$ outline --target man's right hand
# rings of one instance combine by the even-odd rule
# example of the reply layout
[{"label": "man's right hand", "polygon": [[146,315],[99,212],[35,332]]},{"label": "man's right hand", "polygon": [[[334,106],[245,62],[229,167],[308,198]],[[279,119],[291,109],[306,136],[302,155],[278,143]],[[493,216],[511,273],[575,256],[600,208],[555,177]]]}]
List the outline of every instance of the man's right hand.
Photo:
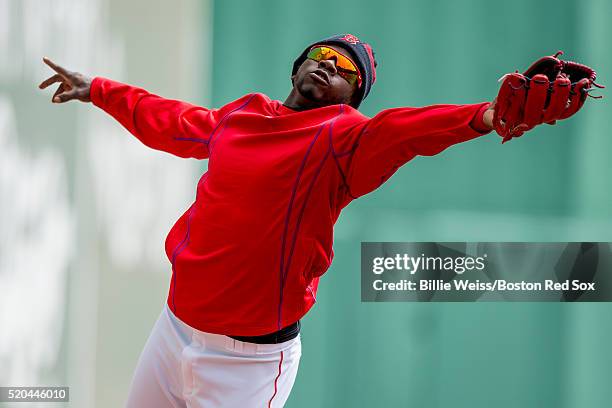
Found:
[{"label": "man's right hand", "polygon": [[92,79],[77,72],[69,71],[53,62],[44,56],[43,61],[56,72],[56,74],[43,81],[39,86],[40,89],[44,89],[53,83],[60,82],[59,86],[52,97],[52,103],[61,103],[76,99],[85,102],[90,102],[90,90]]}]

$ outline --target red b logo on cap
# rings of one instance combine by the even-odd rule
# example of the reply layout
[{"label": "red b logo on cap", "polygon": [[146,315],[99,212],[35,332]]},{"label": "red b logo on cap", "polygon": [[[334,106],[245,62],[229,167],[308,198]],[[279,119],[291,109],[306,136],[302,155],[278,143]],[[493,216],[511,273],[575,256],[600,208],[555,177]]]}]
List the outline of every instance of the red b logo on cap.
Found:
[{"label": "red b logo on cap", "polygon": [[340,39],[352,44],[356,44],[360,42],[358,38],[355,36],[351,34],[348,34],[343,37]]}]

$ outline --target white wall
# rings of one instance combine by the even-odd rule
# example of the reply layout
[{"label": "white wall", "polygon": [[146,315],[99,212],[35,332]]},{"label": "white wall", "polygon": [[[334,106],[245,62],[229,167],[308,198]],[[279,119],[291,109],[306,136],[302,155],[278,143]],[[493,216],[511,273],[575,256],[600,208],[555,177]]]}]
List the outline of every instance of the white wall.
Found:
[{"label": "white wall", "polygon": [[39,91],[36,86],[52,72],[41,62],[44,55],[69,68],[93,76],[105,76],[147,88],[164,96],[206,105],[209,82],[209,63],[212,32],[209,1],[115,0],[0,0],[0,294],[0,385],[70,385],[72,407],[122,407],[138,355],[163,304],[171,272],[162,248],[167,230],[194,198],[195,184],[205,163],[181,159],[148,149],[99,109],[76,102],[60,105],[50,104],[52,90]]}]

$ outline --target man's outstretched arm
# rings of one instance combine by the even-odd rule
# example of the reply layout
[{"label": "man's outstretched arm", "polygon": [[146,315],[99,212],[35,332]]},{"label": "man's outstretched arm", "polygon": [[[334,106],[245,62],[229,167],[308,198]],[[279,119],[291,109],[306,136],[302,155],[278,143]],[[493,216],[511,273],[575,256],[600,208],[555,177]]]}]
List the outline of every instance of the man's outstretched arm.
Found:
[{"label": "man's outstretched arm", "polygon": [[85,102],[91,102],[111,115],[144,144],[154,149],[164,151],[182,157],[192,157],[205,160],[208,156],[208,138],[218,122],[218,111],[204,108],[180,101],[162,98],[143,89],[100,77],[91,78],[77,72],[69,71],[44,57],[43,61],[57,73],[41,83],[38,88],[43,89],[55,83],[61,83],[51,99],[55,103],[62,103],[74,100]]},{"label": "man's outstretched arm", "polygon": [[470,140],[489,133],[492,129],[493,105],[487,102],[477,104],[465,105],[435,105],[417,108],[407,107],[385,109],[372,118],[349,129],[340,130],[345,136],[341,138],[337,151],[351,153],[338,158],[348,195],[352,199],[368,193],[376,189],[392,176],[400,167],[418,155],[431,156],[439,153],[452,145]]}]

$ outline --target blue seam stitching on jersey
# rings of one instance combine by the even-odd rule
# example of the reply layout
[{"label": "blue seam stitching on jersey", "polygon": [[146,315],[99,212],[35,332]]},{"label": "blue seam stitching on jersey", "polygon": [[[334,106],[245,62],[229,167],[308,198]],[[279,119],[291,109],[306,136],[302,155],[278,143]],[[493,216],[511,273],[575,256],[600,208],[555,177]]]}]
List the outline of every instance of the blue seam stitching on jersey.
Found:
[{"label": "blue seam stitching on jersey", "polygon": [[209,141],[204,139],[198,138],[192,137],[194,138],[180,137],[174,137],[175,140],[182,141],[191,141],[206,144],[204,145],[208,145]]},{"label": "blue seam stitching on jersey", "polygon": [[[305,155],[294,184],[292,195],[285,222],[285,227],[282,238],[281,253],[280,290],[277,325],[279,330],[281,329],[282,313],[282,307],[284,295],[284,286],[286,275],[288,272],[288,267],[283,268],[284,262],[284,256],[286,236],[294,198],[297,190],[297,186],[305,165],[306,160],[314,144],[322,131],[329,120],[321,126],[321,127],[315,136]],[[332,125],[338,117],[342,114],[343,109],[341,105],[340,111],[332,120]],[[321,168],[330,151],[329,149],[321,163]],[[287,272],[283,271],[286,269]]]},{"label": "blue seam stitching on jersey", "polygon": [[[351,154],[347,163],[347,169],[348,171],[351,167],[354,155],[359,145],[362,136],[367,133],[367,123],[359,134],[356,141],[351,149]],[[359,197],[354,196],[349,185],[347,179],[346,181],[346,176],[340,167],[338,168],[343,178],[344,183],[347,189],[348,196],[352,199],[356,199]],[[339,166],[339,164],[337,161],[338,165]]]},{"label": "blue seam stitching on jersey", "polygon": [[176,313],[175,299],[176,281],[176,266],[175,262],[177,257],[184,249],[187,245],[189,239],[190,229],[190,224],[191,218],[195,204],[190,208],[187,220],[187,230],[185,236],[183,240],[180,244],[176,246],[173,252],[172,261],[171,260],[173,274],[172,275],[173,284],[172,289],[172,294],[173,312]]},{"label": "blue seam stitching on jersey", "polygon": [[330,153],[330,149],[329,148],[320,162],[313,176],[307,189],[305,198],[299,213],[292,239],[292,242],[287,262],[285,274],[283,281],[283,286],[286,280],[286,277],[290,268],[292,258],[297,240],[297,237],[301,223],[302,219],[304,213],[314,185],[320,174],[321,170],[324,166]]},{"label": "blue seam stitching on jersey", "polygon": [[[280,325],[282,312],[284,280],[284,256],[287,232],[292,210],[293,204],[297,190],[298,185],[307,160],[314,145],[319,136],[326,125],[325,122],[318,130],[310,144],[303,158],[294,183],[290,200],[285,220],[285,224],[281,240],[280,266],[279,281],[279,286],[280,292],[279,296],[278,317],[278,325]],[[277,329],[280,330],[280,327]]]},{"label": "blue seam stitching on jersey", "polygon": [[[346,176],[337,158],[344,155],[351,154],[355,152],[358,146],[360,138],[366,130],[368,124],[366,124],[358,136],[356,141],[351,149],[345,152],[338,154],[333,154],[334,160],[336,164],[338,170],[341,176],[343,184],[347,191],[347,194],[353,199],[357,199],[352,193],[347,181]],[[330,126],[329,139],[332,152],[334,152],[333,145],[333,131],[332,126]],[[350,164],[352,160],[352,155],[348,162],[347,168],[350,168]]]},{"label": "blue seam stitching on jersey", "polygon": [[[211,134],[209,141],[209,158],[212,158],[213,151],[215,143],[215,141],[219,139],[225,130],[227,126],[229,119],[230,115],[243,109],[247,106],[250,101],[254,98],[255,94],[254,94],[245,102],[239,107],[234,109],[224,116],[215,128]],[[214,139],[215,133],[218,128],[223,121],[224,124],[219,136],[217,136],[216,140]]]},{"label": "blue seam stitching on jersey", "polygon": [[[198,200],[199,186],[208,180],[208,172],[206,172],[198,182],[196,190],[196,197],[195,201],[189,211],[188,218],[187,227],[187,231],[186,236],[181,243],[177,246],[173,252],[172,263],[172,279],[174,283],[173,288],[172,297],[174,312],[176,309],[174,299],[174,293],[176,286],[176,268],[175,261],[178,256],[184,249],[188,245],[188,241],[190,228],[190,222],[192,214],[193,208]],[[178,248],[184,243],[185,241],[185,247],[181,248],[179,252]]]}]

